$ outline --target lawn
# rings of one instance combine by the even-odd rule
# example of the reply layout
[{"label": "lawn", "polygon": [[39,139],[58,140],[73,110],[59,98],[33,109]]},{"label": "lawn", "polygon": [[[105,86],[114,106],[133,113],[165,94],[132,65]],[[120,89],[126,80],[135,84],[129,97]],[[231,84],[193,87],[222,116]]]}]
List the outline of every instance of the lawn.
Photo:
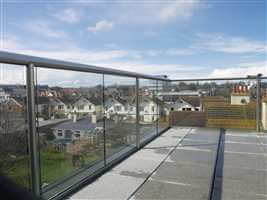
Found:
[{"label": "lawn", "polygon": [[[63,152],[49,152],[41,151],[40,159],[41,177],[41,181],[42,185],[51,183],[65,176],[69,173],[76,169],[72,165],[72,160],[71,156]],[[6,164],[4,168],[0,169],[2,173],[10,178],[16,183],[26,188],[30,188],[30,170],[29,161],[27,156],[20,156],[19,158],[2,161],[7,163],[13,163],[11,164]],[[93,152],[83,157],[84,164],[86,165],[92,163],[97,160],[101,158],[101,153]]]}]

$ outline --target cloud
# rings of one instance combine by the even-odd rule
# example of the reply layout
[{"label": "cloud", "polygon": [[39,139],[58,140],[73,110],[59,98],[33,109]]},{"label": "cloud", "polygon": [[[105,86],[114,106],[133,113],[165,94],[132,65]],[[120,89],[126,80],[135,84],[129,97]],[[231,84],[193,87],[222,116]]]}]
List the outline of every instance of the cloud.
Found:
[{"label": "cloud", "polygon": [[88,31],[96,33],[96,32],[103,31],[109,31],[113,28],[114,24],[115,23],[106,20],[102,20],[102,21],[97,22],[95,26],[88,27]]},{"label": "cloud", "polygon": [[61,11],[60,11],[53,15],[53,16],[59,20],[69,23],[73,23],[72,24],[76,23],[80,21],[81,15],[79,11],[78,13],[78,11],[71,8],[66,8],[68,9],[65,9]]},{"label": "cloud", "polygon": [[248,75],[258,75],[256,74],[261,73],[265,76],[267,76],[267,65],[266,61],[262,61],[264,62],[247,63],[243,63],[230,67],[226,67],[214,69],[210,75],[209,74],[209,78],[214,78],[235,77],[244,77]]},{"label": "cloud", "polygon": [[152,57],[155,57],[161,54],[162,52],[158,50],[149,50],[145,53],[148,53],[146,54]]},{"label": "cloud", "polygon": [[182,56],[193,55],[197,53],[192,49],[184,49],[172,48],[174,49],[170,49],[166,51],[166,54],[169,55],[178,55]]},{"label": "cloud", "polygon": [[188,18],[192,17],[194,11],[199,3],[199,0],[188,0],[186,1],[173,1],[167,2],[165,6],[161,7],[163,8],[159,10],[159,17],[160,21],[164,22],[172,19],[177,17]]},{"label": "cloud", "polygon": [[129,22],[133,23],[144,24],[167,23],[178,19],[183,20],[190,19],[194,15],[194,11],[204,7],[199,4],[205,4],[202,2],[200,3],[200,0],[188,0],[184,1],[176,0],[171,0],[165,1],[167,0],[147,1],[139,1],[129,0],[124,3],[120,3],[119,15],[117,11],[116,14],[119,22],[125,23],[129,23]]},{"label": "cloud", "polygon": [[198,43],[196,44],[195,48],[200,49],[212,51],[219,52],[234,54],[255,53],[265,53],[266,49],[266,45],[265,43],[260,41],[250,40],[246,38],[238,37],[232,37],[226,36],[223,34],[217,34],[219,33],[214,34],[200,33],[198,34],[197,35],[198,39]]},{"label": "cloud", "polygon": [[46,36],[44,37],[59,38],[68,38],[68,36],[64,31],[58,30],[56,26],[51,23],[47,21],[37,20],[33,20],[35,21],[26,22],[23,26],[23,28],[27,31],[31,32],[37,35]]}]

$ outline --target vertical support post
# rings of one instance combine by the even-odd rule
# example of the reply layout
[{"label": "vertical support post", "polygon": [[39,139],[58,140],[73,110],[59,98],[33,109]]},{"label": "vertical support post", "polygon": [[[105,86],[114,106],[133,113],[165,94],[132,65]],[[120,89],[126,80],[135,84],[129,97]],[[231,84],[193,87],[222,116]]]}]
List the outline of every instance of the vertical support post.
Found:
[{"label": "vertical support post", "polygon": [[28,110],[27,108],[28,116],[28,120],[29,140],[29,150],[31,161],[31,166],[32,190],[35,195],[40,196],[40,168],[39,163],[38,142],[38,137],[36,131],[36,123],[35,102],[35,98],[34,77],[34,66],[33,64],[29,64],[28,66],[27,64],[27,79],[27,104]]},{"label": "vertical support post", "polygon": [[104,155],[104,166],[106,166],[106,125],[105,127],[106,117],[105,102],[105,88],[104,73],[102,76],[102,96],[103,94],[102,98],[103,110],[104,111],[103,116],[103,140],[104,144],[103,147],[104,149],[103,148],[104,153],[103,151]]},{"label": "vertical support post", "polygon": [[256,105],[256,131],[259,132],[260,132],[261,118],[261,75],[258,75],[256,79],[257,84],[256,89],[256,97],[257,99],[256,102],[257,100]]},{"label": "vertical support post", "polygon": [[[160,113],[159,111],[160,109],[158,101],[156,101],[157,103],[157,114],[156,119],[157,117],[156,124],[156,130],[158,136],[159,133],[159,127]],[[156,80],[156,92],[155,97],[157,100],[158,88],[158,80]]]},{"label": "vertical support post", "polygon": [[136,77],[136,145],[138,149],[140,146],[140,123],[139,125],[140,121],[140,117],[139,102],[139,78]]}]

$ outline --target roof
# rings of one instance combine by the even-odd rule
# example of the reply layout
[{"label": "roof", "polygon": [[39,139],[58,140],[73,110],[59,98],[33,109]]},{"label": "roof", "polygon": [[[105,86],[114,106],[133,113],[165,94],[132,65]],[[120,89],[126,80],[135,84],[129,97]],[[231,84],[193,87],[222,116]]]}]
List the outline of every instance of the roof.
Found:
[{"label": "roof", "polygon": [[102,105],[103,101],[102,103],[102,99],[96,99],[98,98],[91,96],[93,97],[85,98],[93,104],[96,105]]},{"label": "roof", "polygon": [[[87,130],[95,129],[97,127],[103,127],[103,121],[100,121],[96,123],[91,123],[87,117],[82,119],[81,119],[76,122],[70,121],[72,120],[65,122],[61,123],[55,126],[53,129],[71,130],[82,130],[89,131]],[[105,126],[107,127],[111,127],[116,124],[114,122],[110,120],[106,120],[105,122]]]},{"label": "roof", "polygon": [[65,104],[70,104],[74,103],[77,99],[77,97],[63,96],[60,98],[59,97],[60,101],[61,101]]},{"label": "roof", "polygon": [[123,105],[125,105],[127,102],[128,101],[119,97],[117,97],[113,99],[117,100],[116,101]]},{"label": "roof", "polygon": [[18,103],[21,105],[24,105],[26,101],[26,99],[22,97],[14,97],[10,98],[13,99]]},{"label": "roof", "polygon": [[91,96],[92,97],[83,96],[79,96],[77,99],[72,102],[73,103],[77,102],[78,101],[82,98],[86,99],[86,100],[95,105],[102,105],[103,101],[102,103],[102,99],[99,99],[95,97]]},{"label": "roof", "polygon": [[37,96],[36,103],[39,104],[49,104],[50,101],[48,97],[44,96],[39,96],[38,98]]},{"label": "roof", "polygon": [[182,99],[186,102],[193,106],[194,107],[200,107],[200,97],[192,96],[188,96],[180,98]]}]

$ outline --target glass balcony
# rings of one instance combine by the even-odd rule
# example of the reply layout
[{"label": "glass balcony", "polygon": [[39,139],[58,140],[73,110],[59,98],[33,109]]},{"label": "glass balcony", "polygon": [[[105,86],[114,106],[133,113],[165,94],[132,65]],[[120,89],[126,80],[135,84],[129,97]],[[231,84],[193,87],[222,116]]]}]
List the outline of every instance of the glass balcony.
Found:
[{"label": "glass balcony", "polygon": [[266,194],[267,96],[267,77],[256,76],[218,79],[171,80],[154,76],[80,64],[2,52],[0,52],[1,73],[0,98],[0,157],[0,171],[17,185],[32,193],[45,199],[199,199],[266,199]]}]

